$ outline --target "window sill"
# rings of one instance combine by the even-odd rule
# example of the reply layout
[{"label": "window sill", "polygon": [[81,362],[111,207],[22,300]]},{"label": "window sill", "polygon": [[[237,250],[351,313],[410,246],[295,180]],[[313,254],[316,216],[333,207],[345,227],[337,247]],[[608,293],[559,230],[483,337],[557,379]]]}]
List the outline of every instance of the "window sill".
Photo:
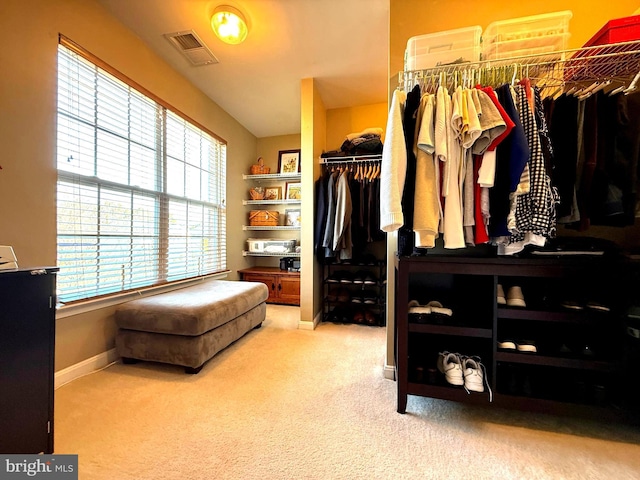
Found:
[{"label": "window sill", "polygon": [[164,285],[142,289],[120,294],[116,294],[106,297],[98,299],[85,301],[69,305],[61,305],[56,308],[56,319],[57,320],[117,305],[134,299],[141,298],[190,286],[200,283],[207,280],[227,278],[229,271],[216,274]]}]

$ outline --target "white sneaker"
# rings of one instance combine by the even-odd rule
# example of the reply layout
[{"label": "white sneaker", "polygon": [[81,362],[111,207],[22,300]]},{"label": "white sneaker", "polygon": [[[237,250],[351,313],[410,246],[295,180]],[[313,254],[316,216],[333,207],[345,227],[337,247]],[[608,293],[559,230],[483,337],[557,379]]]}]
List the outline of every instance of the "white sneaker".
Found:
[{"label": "white sneaker", "polygon": [[439,371],[443,373],[448,383],[453,385],[460,386],[464,384],[461,356],[456,353],[450,353],[445,351],[440,353],[438,359],[438,364],[437,364]]},{"label": "white sneaker", "polygon": [[484,376],[482,367],[480,362],[470,357],[466,357],[463,362],[464,378],[464,386],[469,391],[480,392],[484,392]]}]

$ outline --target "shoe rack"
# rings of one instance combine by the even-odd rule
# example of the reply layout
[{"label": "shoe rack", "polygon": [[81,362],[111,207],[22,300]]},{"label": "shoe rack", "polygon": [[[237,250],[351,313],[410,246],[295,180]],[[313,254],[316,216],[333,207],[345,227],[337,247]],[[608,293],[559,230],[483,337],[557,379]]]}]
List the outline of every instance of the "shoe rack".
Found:
[{"label": "shoe rack", "polygon": [[[619,418],[626,394],[623,373],[625,368],[623,316],[629,303],[632,267],[624,258],[523,258],[501,257],[475,258],[436,255],[420,257],[396,257],[396,354],[397,412],[406,412],[408,395],[413,395],[550,413]],[[462,356],[482,359],[487,388],[482,392],[467,392],[464,388],[450,384],[438,367],[440,352],[456,352]],[[410,305],[426,305],[434,300],[451,310],[451,315],[416,314]],[[498,301],[498,291],[507,292],[505,302]],[[515,301],[509,301],[509,295],[514,295]]]},{"label": "shoe rack", "polygon": [[371,254],[367,254],[351,260],[326,259],[323,268],[323,321],[337,323],[354,323],[372,326],[386,326],[385,310],[386,300],[386,262]]}]

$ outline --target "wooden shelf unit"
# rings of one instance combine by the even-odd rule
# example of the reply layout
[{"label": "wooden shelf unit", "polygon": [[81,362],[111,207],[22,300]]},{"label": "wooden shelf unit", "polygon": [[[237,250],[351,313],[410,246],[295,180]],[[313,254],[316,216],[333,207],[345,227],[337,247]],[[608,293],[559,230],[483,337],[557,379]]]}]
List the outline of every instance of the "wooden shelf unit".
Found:
[{"label": "wooden shelf unit", "polygon": [[[633,267],[625,258],[557,258],[467,257],[440,255],[428,255],[421,257],[395,257],[396,283],[395,315],[397,406],[398,413],[406,412],[408,395],[414,395],[561,414],[574,414],[598,417],[609,416],[619,418],[625,394],[622,373],[624,369],[622,317],[628,302]],[[456,352],[459,345],[467,349],[459,354],[472,356],[480,353],[493,395],[491,404],[488,392],[468,394],[463,387],[450,386],[439,371],[433,375],[439,351]],[[576,291],[574,286],[588,294],[603,294],[610,300],[611,312],[577,311],[564,310],[546,296],[552,292],[556,301],[566,292]],[[426,324],[413,322],[408,312],[408,303],[417,296],[421,305],[430,300],[440,300],[455,312],[450,321]],[[521,285],[527,302],[534,309],[498,306],[496,296],[498,283]],[[526,353],[498,350],[498,344],[507,334],[525,334],[536,341],[539,353]],[[556,348],[572,341],[596,345],[593,356],[581,355],[579,349],[565,355]],[[431,377],[417,377],[416,368],[421,372],[431,370]],[[457,316],[464,318],[465,325],[453,323]],[[523,379],[535,386],[523,387]]]}]

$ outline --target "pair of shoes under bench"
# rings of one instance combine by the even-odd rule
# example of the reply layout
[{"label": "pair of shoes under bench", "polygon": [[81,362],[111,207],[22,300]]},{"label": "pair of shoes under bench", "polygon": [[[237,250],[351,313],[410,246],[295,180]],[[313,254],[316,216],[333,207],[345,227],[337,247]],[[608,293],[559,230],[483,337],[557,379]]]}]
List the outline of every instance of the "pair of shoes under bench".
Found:
[{"label": "pair of shoes under bench", "polygon": [[457,353],[445,352],[440,353],[438,359],[438,368],[444,375],[448,383],[457,386],[463,386],[468,394],[472,391],[481,393],[485,391],[485,383],[490,395],[490,401],[492,401],[492,392],[486,377],[486,370],[479,357],[471,357],[463,356]]}]

